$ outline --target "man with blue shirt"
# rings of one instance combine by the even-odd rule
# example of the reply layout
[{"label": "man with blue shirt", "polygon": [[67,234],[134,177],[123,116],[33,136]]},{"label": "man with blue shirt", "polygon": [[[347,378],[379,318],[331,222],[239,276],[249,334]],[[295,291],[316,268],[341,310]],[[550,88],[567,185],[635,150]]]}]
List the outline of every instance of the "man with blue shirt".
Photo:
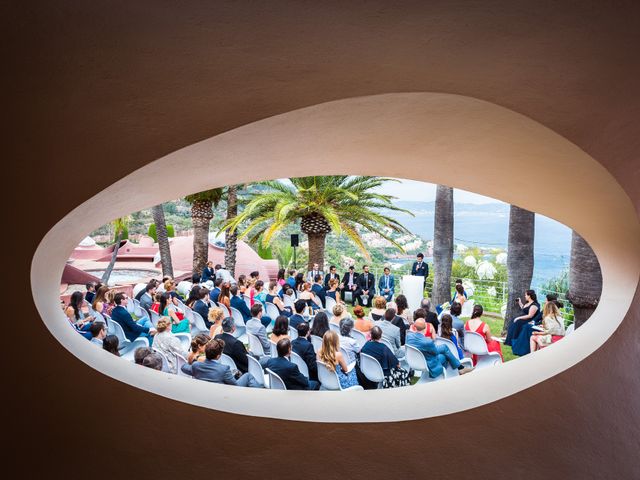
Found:
[{"label": "man with blue shirt", "polygon": [[415,332],[408,331],[406,335],[406,345],[414,347],[421,351],[425,357],[429,370],[429,374],[431,378],[436,378],[443,374],[444,367],[447,363],[453,368],[458,370],[460,375],[465,374],[473,370],[473,367],[463,367],[456,355],[453,354],[446,345],[436,346],[434,341],[430,337],[426,337],[424,333],[426,329],[426,323],[424,319],[419,318],[414,322]]},{"label": "man with blue shirt", "polygon": [[391,275],[389,267],[384,267],[384,274],[379,278],[378,288],[381,296],[385,298],[388,303],[392,300],[394,293],[395,280],[393,275]]},{"label": "man with blue shirt", "polygon": [[223,281],[222,278],[216,278],[214,282],[214,288],[210,291],[209,295],[211,300],[212,301],[216,303],[218,302],[219,296],[221,291],[220,287]]}]

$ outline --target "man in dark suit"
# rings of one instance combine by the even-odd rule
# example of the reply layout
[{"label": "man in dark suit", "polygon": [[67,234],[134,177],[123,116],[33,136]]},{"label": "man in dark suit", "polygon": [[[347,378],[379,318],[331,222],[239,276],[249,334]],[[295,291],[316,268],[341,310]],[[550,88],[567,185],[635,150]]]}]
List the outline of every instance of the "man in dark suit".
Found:
[{"label": "man in dark suit", "polygon": [[295,300],[294,307],[295,313],[289,317],[289,326],[297,329],[297,326],[301,323],[306,321],[302,315],[307,305],[305,300]]},{"label": "man in dark suit", "polygon": [[358,275],[355,271],[354,266],[350,266],[348,270],[344,275],[340,286],[341,290],[341,297],[345,300],[345,292],[351,292],[351,302],[353,307],[355,304],[356,294],[358,287]]},{"label": "man in dark suit", "polygon": [[200,283],[204,283],[215,278],[215,272],[213,267],[213,263],[210,261],[208,261],[204,269],[200,278]]},{"label": "man in dark suit", "polygon": [[222,327],[223,333],[217,335],[213,338],[224,341],[224,346],[223,353],[227,355],[233,359],[239,371],[244,374],[248,372],[248,362],[246,349],[243,343],[233,336],[236,329],[235,323],[232,317],[227,317],[222,320]]},{"label": "man in dark suit", "polygon": [[192,310],[200,315],[204,321],[207,328],[211,328],[212,324],[208,319],[209,305],[205,301],[208,294],[208,290],[202,286],[198,293],[198,300],[193,304]]},{"label": "man in dark suit", "polygon": [[291,342],[292,350],[302,358],[307,365],[309,372],[309,376],[310,380],[318,380],[316,357],[313,345],[309,340],[309,323],[303,322],[297,325],[298,337]]},{"label": "man in dark suit", "polygon": [[429,273],[428,266],[426,262],[424,262],[424,255],[421,253],[417,253],[417,261],[413,263],[412,270],[410,275],[423,277],[424,281],[424,285],[426,288],[426,279]]},{"label": "man in dark suit", "polygon": [[319,297],[323,308],[327,307],[326,306],[326,292],[322,284],[322,276],[317,274],[314,279],[314,283],[312,286],[311,290],[315,295]]},{"label": "man in dark suit", "polygon": [[206,344],[205,351],[206,360],[202,362],[197,361],[192,364],[184,364],[181,369],[185,373],[199,380],[203,380],[215,383],[224,384],[247,387],[261,387],[250,373],[246,373],[236,380],[229,366],[218,362],[224,349],[224,341],[213,339]]},{"label": "man in dark suit", "polygon": [[278,354],[278,358],[272,358],[266,363],[265,367],[277,374],[283,381],[288,390],[315,390],[319,388],[319,384],[317,381],[309,380],[300,372],[296,364],[289,360],[291,349],[291,341],[287,338],[283,338],[277,342],[276,346]]},{"label": "man in dark suit", "polygon": [[214,282],[214,288],[210,291],[209,295],[211,300],[212,301],[217,303],[221,291],[220,286],[223,282],[222,278],[216,278]]},{"label": "man in dark suit", "polygon": [[114,296],[115,307],[112,312],[111,319],[116,322],[122,327],[124,334],[129,341],[133,341],[140,336],[148,337],[150,344],[152,340],[151,336],[156,334],[156,329],[150,329],[135,322],[126,308],[128,302],[128,298],[124,293],[120,292]]},{"label": "man in dark suit", "polygon": [[[363,273],[359,275],[358,280],[358,288],[356,292],[358,299],[359,305],[370,307],[372,302],[372,300],[376,293],[375,282],[375,278],[373,274],[369,272],[369,268],[368,265],[363,265]],[[362,297],[365,296],[366,300]]]},{"label": "man in dark suit", "polygon": [[85,300],[90,304],[92,303],[95,296],[96,286],[97,285],[93,282],[89,282],[84,286],[86,287]]},{"label": "man in dark suit", "polygon": [[336,266],[335,265],[331,265],[329,271],[329,273],[325,275],[324,282],[324,286],[325,290],[329,290],[329,282],[333,279],[340,281],[339,275],[337,272]]},{"label": "man in dark suit", "polygon": [[243,298],[238,295],[238,286],[233,284],[230,288],[230,296],[231,294],[230,302],[230,306],[238,310],[242,315],[245,322],[252,318],[251,312],[249,308],[246,304]]}]

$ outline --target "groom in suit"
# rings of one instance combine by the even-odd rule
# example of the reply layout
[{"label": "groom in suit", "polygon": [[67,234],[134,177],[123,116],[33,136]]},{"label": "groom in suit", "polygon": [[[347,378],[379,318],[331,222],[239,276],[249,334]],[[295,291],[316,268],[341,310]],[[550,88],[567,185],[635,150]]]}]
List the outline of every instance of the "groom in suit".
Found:
[{"label": "groom in suit", "polygon": [[354,266],[352,265],[348,268],[348,272],[344,274],[340,287],[341,289],[341,298],[346,300],[345,292],[351,292],[351,302],[352,306],[355,306],[356,293],[358,288],[357,279],[358,281],[358,274],[354,270]]},{"label": "groom in suit", "polygon": [[426,286],[426,279],[429,273],[428,266],[424,260],[424,255],[421,253],[417,253],[417,261],[413,263],[412,270],[410,275],[423,277],[424,281],[423,286],[424,289]]},{"label": "groom in suit", "polygon": [[384,274],[380,278],[378,284],[378,288],[381,296],[385,298],[388,303],[392,300],[394,293],[394,287],[395,283],[394,276],[390,274],[390,270],[387,266],[384,269]]},{"label": "groom in suit", "polygon": [[[374,296],[376,292],[375,287],[375,278],[373,274],[369,272],[369,268],[368,265],[363,265],[363,273],[358,276],[357,285],[358,283],[357,297],[360,305],[370,307]],[[367,304],[363,303],[363,296],[368,296],[366,303]]]}]

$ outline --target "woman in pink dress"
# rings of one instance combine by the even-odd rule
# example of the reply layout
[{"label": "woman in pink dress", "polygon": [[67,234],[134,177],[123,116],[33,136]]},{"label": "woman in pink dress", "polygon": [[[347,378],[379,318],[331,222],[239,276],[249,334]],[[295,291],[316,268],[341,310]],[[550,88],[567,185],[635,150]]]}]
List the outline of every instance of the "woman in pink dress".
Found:
[{"label": "woman in pink dress", "polygon": [[[502,361],[504,361],[501,350],[500,342],[492,338],[489,326],[480,319],[483,313],[483,306],[476,304],[473,309],[471,319],[465,323],[465,330],[474,332],[480,334],[485,340],[489,352],[496,352],[500,354]],[[477,362],[477,355],[472,356],[473,365],[475,366]]]}]

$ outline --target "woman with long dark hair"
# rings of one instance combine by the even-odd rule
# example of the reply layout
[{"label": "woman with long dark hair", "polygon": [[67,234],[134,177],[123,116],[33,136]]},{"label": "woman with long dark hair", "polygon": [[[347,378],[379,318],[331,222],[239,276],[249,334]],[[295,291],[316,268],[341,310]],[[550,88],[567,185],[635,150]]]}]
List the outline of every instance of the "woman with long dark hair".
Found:
[{"label": "woman with long dark hair", "polygon": [[[520,333],[524,326],[530,322],[532,322],[536,325],[541,324],[542,316],[540,305],[537,301],[537,297],[534,290],[526,290],[524,294],[525,303],[519,298],[515,299],[521,308],[521,315],[513,319],[512,323],[508,328],[507,335],[504,344],[513,347],[512,343],[520,337]],[[529,353],[529,338],[531,331],[526,339],[526,353]]]},{"label": "woman with long dark hair", "polygon": [[326,332],[330,329],[329,325],[329,321],[326,313],[322,312],[318,312],[315,316],[313,320],[313,324],[311,330],[311,334],[322,338]]},{"label": "woman with long dark hair", "polygon": [[[483,314],[483,307],[477,303],[473,308],[471,319],[465,323],[465,331],[471,331],[480,334],[484,339],[487,345],[488,352],[496,352],[500,354],[502,360],[503,360],[500,343],[492,338],[491,332],[489,326],[480,319]],[[476,355],[472,355],[473,365],[476,365],[477,361]]]},{"label": "woman with long dark hair", "polygon": [[119,348],[119,340],[117,336],[113,335],[107,335],[103,340],[103,349],[116,356],[120,356],[118,348]]},{"label": "woman with long dark hair", "polygon": [[174,299],[169,292],[166,292],[161,295],[159,308],[161,316],[170,318],[172,323],[171,333],[181,333],[190,332],[190,325],[188,319],[180,319],[177,314],[177,309]]}]

